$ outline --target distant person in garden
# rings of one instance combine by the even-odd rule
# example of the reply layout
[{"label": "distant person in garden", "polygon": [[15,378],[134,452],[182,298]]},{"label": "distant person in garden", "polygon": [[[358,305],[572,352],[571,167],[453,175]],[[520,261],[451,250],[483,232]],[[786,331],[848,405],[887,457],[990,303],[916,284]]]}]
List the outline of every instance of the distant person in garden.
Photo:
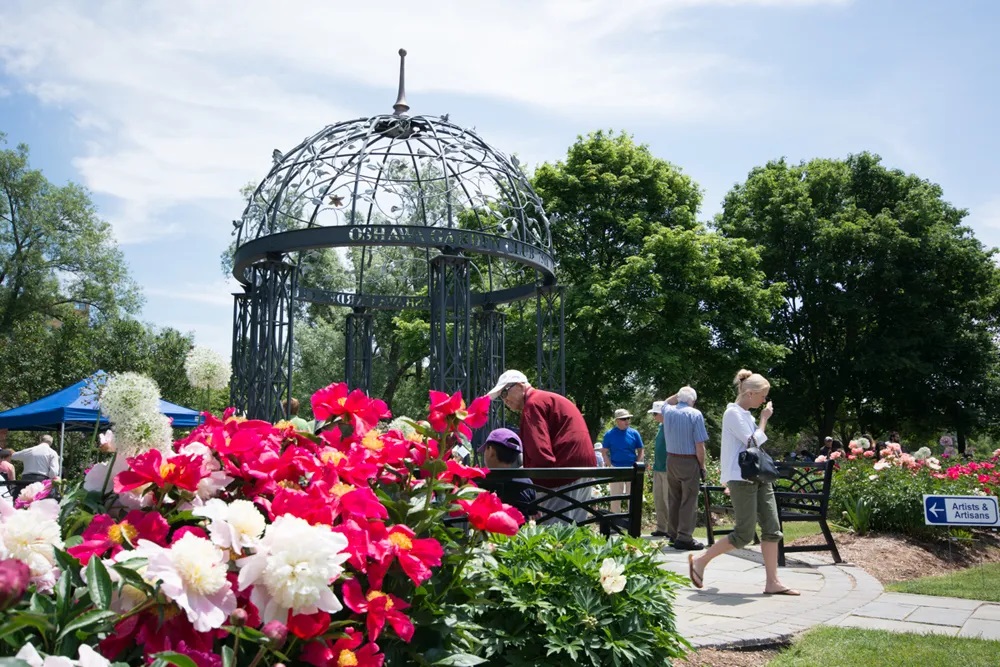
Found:
[{"label": "distant person in garden", "polygon": [[[631,427],[632,414],[628,410],[619,408],[614,411],[615,425],[604,434],[602,441],[606,463],[610,462],[610,467],[633,467],[635,463],[643,461],[644,451],[644,445],[641,436],[636,429]],[[613,481],[610,485],[610,492],[612,496],[630,493],[632,483],[623,481]],[[611,511],[615,513],[621,512],[621,500],[611,500]]]},{"label": "distant person in garden", "polygon": [[39,444],[14,453],[11,458],[22,463],[24,467],[22,474],[22,480],[33,482],[48,480],[58,480],[60,473],[59,454],[52,448],[53,438],[48,434],[41,436]]},{"label": "distant person in garden", "polygon": [[0,450],[0,481],[14,481],[16,478],[16,470],[11,462],[11,458],[14,452],[10,449],[4,449]]},{"label": "distant person in garden", "polygon": [[[499,428],[491,431],[478,451],[482,454],[485,465],[490,469],[521,468],[523,446],[518,435],[510,429]],[[488,478],[482,481],[481,486],[496,493],[503,502],[514,506],[527,518],[536,512],[532,506],[536,498],[536,493],[529,478],[524,477],[511,480],[505,480],[501,483],[494,483]]]},{"label": "distant person in garden", "polygon": [[828,458],[830,454],[833,450],[833,439],[830,435],[824,438],[823,444],[820,449],[819,454],[821,456]]},{"label": "distant person in garden", "polygon": [[603,443],[599,441],[594,443],[596,467],[606,467],[607,465],[603,452]]},{"label": "distant person in garden", "polygon": [[285,402],[288,415],[288,420],[294,427],[298,431],[311,433],[313,428],[310,423],[298,416],[300,402],[294,397]]},{"label": "distant person in garden", "polygon": [[[499,398],[507,408],[521,414],[519,433],[522,444],[524,468],[573,467],[595,468],[596,464],[595,452],[586,423],[578,408],[568,399],[556,393],[533,388],[523,373],[516,370],[509,370],[500,375],[496,384],[487,394],[493,399]],[[535,479],[536,484],[557,491],[577,483],[580,479]],[[560,511],[569,506],[571,502],[557,496],[551,496],[539,504],[552,511]],[[564,494],[575,502],[583,502],[591,497],[591,488],[583,487]],[[587,515],[586,510],[578,508],[564,513],[573,523],[584,520]]]},{"label": "distant person in garden", "polygon": [[664,438],[662,409],[664,401],[655,401],[647,412],[658,423],[658,427],[654,442],[653,481],[653,489],[656,529],[650,534],[655,537],[666,537],[671,540],[676,536],[669,533],[667,527],[668,501],[667,486],[667,452]]},{"label": "distant person in garden", "polygon": [[[767,401],[770,386],[765,377],[742,368],[733,380],[737,390],[737,400],[728,405],[723,417],[721,441],[721,482],[729,488],[735,519],[733,531],[715,543],[699,556],[689,555],[689,576],[695,588],[702,588],[705,568],[716,557],[750,543],[754,536],[756,525],[760,525],[761,550],[766,574],[764,594],[799,595],[799,592],[783,585],[778,578],[778,544],[782,537],[775,498],[772,484],[743,480],[738,461],[739,453],[745,450],[751,435],[759,446],[768,440],[765,431],[769,420],[773,413],[773,404]],[[763,406],[758,427],[750,411]]]},{"label": "distant person in garden", "polygon": [[700,483],[705,474],[705,446],[708,436],[702,413],[694,407],[697,397],[696,391],[690,386],[684,386],[674,395],[667,398],[662,407],[662,421],[667,454],[671,463],[667,472],[668,508],[668,518],[667,533],[674,548],[684,550],[700,550],[705,546],[694,539],[693,534],[697,518]]}]

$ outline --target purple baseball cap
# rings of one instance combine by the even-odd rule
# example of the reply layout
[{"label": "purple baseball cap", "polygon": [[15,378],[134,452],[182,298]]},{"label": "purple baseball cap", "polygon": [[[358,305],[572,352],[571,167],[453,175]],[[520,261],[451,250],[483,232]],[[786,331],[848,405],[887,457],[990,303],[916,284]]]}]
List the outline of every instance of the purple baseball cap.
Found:
[{"label": "purple baseball cap", "polygon": [[490,432],[482,446],[480,446],[478,451],[483,451],[487,444],[491,443],[500,445],[517,452],[522,452],[522,444],[518,435],[510,429],[506,428],[498,428]]}]

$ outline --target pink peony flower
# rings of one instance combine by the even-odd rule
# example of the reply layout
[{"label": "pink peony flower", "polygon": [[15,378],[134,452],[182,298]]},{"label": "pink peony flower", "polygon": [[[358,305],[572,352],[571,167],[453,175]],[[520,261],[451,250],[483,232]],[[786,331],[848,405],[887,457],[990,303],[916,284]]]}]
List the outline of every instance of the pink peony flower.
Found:
[{"label": "pink peony flower", "polygon": [[27,589],[31,578],[31,570],[26,564],[19,560],[12,558],[0,560],[0,613],[20,601]]}]

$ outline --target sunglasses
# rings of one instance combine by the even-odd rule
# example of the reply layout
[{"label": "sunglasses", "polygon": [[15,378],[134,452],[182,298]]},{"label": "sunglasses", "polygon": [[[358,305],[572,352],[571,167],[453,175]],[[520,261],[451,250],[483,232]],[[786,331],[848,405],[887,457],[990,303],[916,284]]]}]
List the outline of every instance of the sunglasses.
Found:
[{"label": "sunglasses", "polygon": [[509,392],[513,387],[517,386],[515,382],[514,384],[509,384],[502,389],[499,395],[500,399],[504,401],[507,397]]},{"label": "sunglasses", "polygon": [[627,417],[629,418],[619,418],[618,421],[631,421],[631,417]]}]

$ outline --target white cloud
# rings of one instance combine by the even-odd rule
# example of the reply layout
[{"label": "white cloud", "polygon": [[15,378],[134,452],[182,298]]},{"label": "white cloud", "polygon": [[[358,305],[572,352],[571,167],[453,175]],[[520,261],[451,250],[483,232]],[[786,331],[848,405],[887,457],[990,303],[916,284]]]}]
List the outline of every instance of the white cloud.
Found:
[{"label": "white cloud", "polygon": [[238,188],[264,175],[272,148],[287,148],[326,124],[381,109],[351,110],[340,102],[345,87],[385,89],[388,112],[395,79],[397,45],[410,48],[406,88],[417,113],[421,93],[451,93],[499,99],[561,115],[620,115],[693,121],[751,110],[768,102],[742,79],[755,73],[753,65],[726,54],[674,47],[684,11],[700,6],[796,6],[843,3],[839,0],[547,0],[540,2],[478,3],[444,0],[431,3],[334,3],[315,0],[290,6],[269,1],[217,2],[78,3],[65,1],[7,3],[0,11],[0,59],[13,79],[44,103],[67,108],[88,141],[86,151],[73,161],[87,187],[115,203],[105,212],[121,242],[141,242],[191,230],[184,222],[162,220],[164,213],[178,204],[225,200],[238,212]]},{"label": "white cloud", "polygon": [[231,308],[233,304],[232,292],[242,291],[239,285],[235,280],[231,278],[227,280],[220,280],[210,284],[196,283],[191,282],[171,288],[153,287],[146,287],[143,291],[147,297],[158,297],[167,298],[173,301],[179,301],[227,307]]}]

